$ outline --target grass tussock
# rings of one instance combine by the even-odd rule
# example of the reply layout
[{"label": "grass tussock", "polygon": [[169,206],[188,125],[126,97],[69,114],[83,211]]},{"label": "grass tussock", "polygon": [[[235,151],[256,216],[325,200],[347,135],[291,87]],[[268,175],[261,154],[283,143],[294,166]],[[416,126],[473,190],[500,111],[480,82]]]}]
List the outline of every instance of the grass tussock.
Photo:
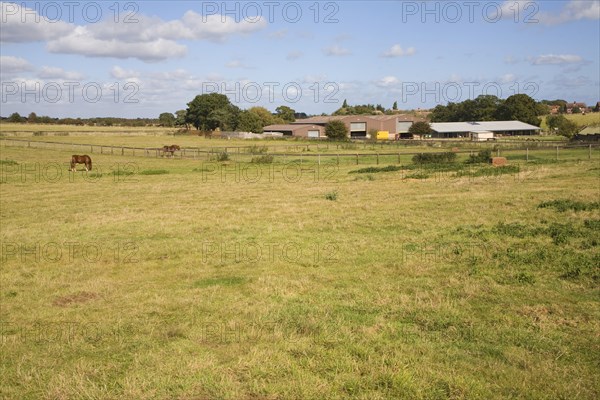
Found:
[{"label": "grass tussock", "polygon": [[140,175],[162,175],[167,174],[170,172],[168,170],[162,169],[147,169],[149,170],[144,170],[139,172]]},{"label": "grass tussock", "polygon": [[554,208],[557,212],[576,211],[591,211],[600,209],[600,201],[592,202],[585,202],[568,199],[558,199],[556,200],[544,201],[538,205],[538,208]]}]

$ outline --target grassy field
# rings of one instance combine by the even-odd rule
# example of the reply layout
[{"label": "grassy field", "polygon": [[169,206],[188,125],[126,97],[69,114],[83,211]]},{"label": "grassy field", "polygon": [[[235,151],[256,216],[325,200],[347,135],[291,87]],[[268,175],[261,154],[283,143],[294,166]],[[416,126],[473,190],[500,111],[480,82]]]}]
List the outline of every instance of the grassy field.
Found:
[{"label": "grassy field", "polygon": [[[522,398],[595,399],[600,397],[600,153],[596,147],[590,161],[587,149],[564,149],[558,162],[552,149],[531,153],[527,164],[524,151],[503,151],[511,165],[503,168],[465,164],[415,167],[407,156],[402,165],[387,166],[340,164],[290,163],[256,164],[199,160],[93,155],[94,167],[91,173],[66,171],[71,150],[1,147],[0,195],[1,240],[0,299],[0,398],[37,399],[439,399]],[[113,142],[146,145],[148,137],[116,137]]]},{"label": "grassy field", "polygon": [[0,125],[0,132],[9,135],[31,135],[35,133],[52,135],[57,133],[69,133],[86,134],[95,136],[106,135],[125,135],[132,134],[137,136],[144,135],[165,135],[172,134],[177,131],[177,128],[151,127],[104,126],[72,125],[65,125],[25,123],[14,123],[2,122]]},{"label": "grassy field", "polygon": [[[600,113],[590,113],[586,114],[565,114],[564,116],[568,119],[574,122],[581,127],[586,126],[596,126],[600,125]],[[545,131],[549,130],[546,123],[547,116],[543,116],[542,119],[541,128]]]}]

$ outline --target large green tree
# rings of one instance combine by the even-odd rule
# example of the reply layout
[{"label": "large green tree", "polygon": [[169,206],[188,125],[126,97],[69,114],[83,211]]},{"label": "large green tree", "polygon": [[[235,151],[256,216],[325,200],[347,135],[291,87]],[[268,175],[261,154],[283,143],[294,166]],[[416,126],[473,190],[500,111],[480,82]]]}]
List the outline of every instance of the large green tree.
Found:
[{"label": "large green tree", "polygon": [[191,102],[187,104],[186,121],[194,126],[197,130],[211,131],[219,128],[223,130],[235,129],[237,125],[236,119],[239,115],[239,108],[231,104],[226,95],[215,93],[197,95]]},{"label": "large green tree", "polygon": [[498,109],[497,116],[497,120],[516,120],[533,125],[538,126],[540,125],[541,121],[538,115],[539,110],[534,99],[525,94],[516,94],[507,98],[504,102]]},{"label": "large green tree", "polygon": [[8,122],[17,122],[15,123],[24,122],[25,120],[25,118],[20,116],[20,114],[16,112],[15,112],[8,117]]},{"label": "large green tree", "polygon": [[274,116],[269,110],[263,107],[256,106],[246,110],[258,117],[262,126],[261,128],[272,124],[279,123],[283,123],[283,120]]},{"label": "large green tree", "polygon": [[175,125],[178,126],[185,126],[186,129],[188,129],[188,124],[186,121],[187,110],[177,110],[175,114],[176,118],[175,119]]},{"label": "large green tree", "polygon": [[415,135],[423,136],[429,134],[431,134],[433,131],[430,124],[427,122],[423,121],[419,121],[412,124],[409,129],[408,133],[414,136]]},{"label": "large green tree", "polygon": [[547,124],[551,131],[560,135],[570,138],[578,132],[579,126],[574,122],[568,119],[562,115],[551,115],[546,119]]},{"label": "large green tree", "polygon": [[325,133],[328,138],[334,140],[343,140],[347,139],[348,134],[348,130],[346,126],[343,121],[339,120],[332,120],[327,123],[325,127]]},{"label": "large green tree", "polygon": [[172,113],[166,112],[165,113],[161,113],[159,116],[159,123],[163,126],[170,127],[174,126],[175,122],[175,117]]},{"label": "large green tree", "polygon": [[276,114],[286,123],[290,123],[295,121],[295,110],[287,106],[280,106],[276,108]]},{"label": "large green tree", "polygon": [[245,110],[240,112],[239,119],[238,130],[244,132],[263,133],[263,123],[259,115],[249,110]]}]

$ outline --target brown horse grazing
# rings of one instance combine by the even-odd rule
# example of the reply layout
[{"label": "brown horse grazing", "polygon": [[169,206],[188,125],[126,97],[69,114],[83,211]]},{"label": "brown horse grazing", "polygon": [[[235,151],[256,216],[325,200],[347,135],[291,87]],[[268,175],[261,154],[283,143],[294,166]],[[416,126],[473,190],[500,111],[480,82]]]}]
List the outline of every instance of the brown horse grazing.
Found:
[{"label": "brown horse grazing", "polygon": [[87,155],[73,155],[71,159],[71,164],[70,162],[71,170],[72,171],[76,171],[76,164],[85,164],[85,168],[87,172],[92,170],[92,162],[91,158]]},{"label": "brown horse grazing", "polygon": [[162,147],[163,157],[166,153],[168,157],[169,152],[171,156],[174,156],[174,152],[181,149],[180,148],[178,145],[174,145],[168,146],[166,145]]}]

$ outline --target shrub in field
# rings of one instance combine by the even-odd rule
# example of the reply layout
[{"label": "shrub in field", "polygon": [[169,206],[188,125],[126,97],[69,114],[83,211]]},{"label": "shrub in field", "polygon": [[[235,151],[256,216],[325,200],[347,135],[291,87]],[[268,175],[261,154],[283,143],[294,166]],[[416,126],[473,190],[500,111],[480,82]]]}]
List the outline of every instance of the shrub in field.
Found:
[{"label": "shrub in field", "polygon": [[226,152],[222,152],[217,155],[217,161],[228,161],[229,159],[229,154]]},{"label": "shrub in field", "polygon": [[330,192],[325,195],[325,199],[332,201],[336,201],[337,199],[338,194],[337,191],[333,191],[331,192]]},{"label": "shrub in field", "polygon": [[440,164],[453,163],[456,159],[456,153],[450,152],[446,152],[442,153],[423,153],[413,156],[412,160],[414,164]]},{"label": "shrub in field", "polygon": [[466,162],[471,164],[480,163],[488,163],[491,157],[491,149],[485,149],[478,152],[477,155],[470,155],[468,160]]},{"label": "shrub in field", "polygon": [[265,146],[251,145],[247,150],[248,153],[253,154],[262,154],[267,153],[269,147]]},{"label": "shrub in field", "polygon": [[349,172],[350,174],[357,173],[369,173],[388,172],[392,172],[402,170],[402,168],[403,167],[390,165],[391,166],[381,167],[368,167],[356,170],[351,171]]},{"label": "shrub in field", "polygon": [[273,162],[274,158],[274,156],[272,155],[265,155],[261,156],[253,157],[251,161],[252,163],[256,163],[269,164]]}]

